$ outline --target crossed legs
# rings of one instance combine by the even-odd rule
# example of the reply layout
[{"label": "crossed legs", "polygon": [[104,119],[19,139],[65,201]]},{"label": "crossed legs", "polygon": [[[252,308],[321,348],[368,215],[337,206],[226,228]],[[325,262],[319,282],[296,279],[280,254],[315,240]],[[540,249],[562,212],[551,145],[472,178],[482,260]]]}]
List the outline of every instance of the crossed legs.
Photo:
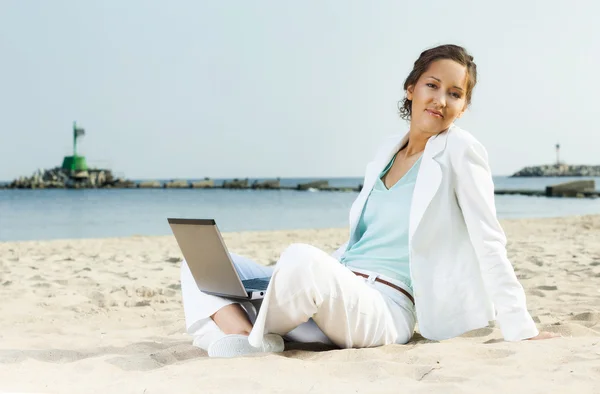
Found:
[{"label": "crossed legs", "polygon": [[415,315],[411,304],[401,296],[395,299],[388,287],[377,282],[357,276],[331,256],[317,248],[304,244],[293,244],[284,251],[274,270],[267,292],[249,338],[250,344],[259,346],[264,336],[273,333],[283,335],[294,329],[311,318],[331,341],[341,348],[364,347],[372,347],[395,343],[407,343],[412,336],[415,323]]}]

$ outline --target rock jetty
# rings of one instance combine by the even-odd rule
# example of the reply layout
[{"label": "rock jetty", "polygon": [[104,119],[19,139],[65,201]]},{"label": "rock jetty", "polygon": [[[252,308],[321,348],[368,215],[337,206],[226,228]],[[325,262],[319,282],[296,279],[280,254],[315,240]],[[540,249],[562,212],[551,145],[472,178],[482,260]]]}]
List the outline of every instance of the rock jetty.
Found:
[{"label": "rock jetty", "polygon": [[89,169],[85,171],[73,172],[60,167],[46,170],[42,169],[37,170],[31,177],[19,177],[3,187],[11,189],[38,189],[61,188],[99,188],[122,187],[131,187],[132,181],[128,181],[121,178],[115,178],[110,170],[98,169]]},{"label": "rock jetty", "polygon": [[280,180],[279,178],[275,180],[268,180],[261,182],[258,181],[254,181],[251,187],[253,189],[272,189],[276,190],[281,188],[280,184]]},{"label": "rock jetty", "polygon": [[579,165],[557,164],[546,165],[526,167],[513,174],[512,177],[577,177],[581,176],[600,177],[600,166]]},{"label": "rock jetty", "polygon": [[326,179],[295,185],[281,185],[280,178],[269,180],[256,180],[251,183],[248,178],[242,179],[225,180],[221,185],[216,185],[214,180],[207,177],[202,180],[190,181],[183,179],[176,179],[167,181],[151,180],[136,181],[115,177],[110,170],[102,169],[87,169],[83,171],[76,171],[59,167],[47,170],[37,170],[31,177],[20,177],[7,184],[0,184],[0,189],[97,189],[101,188],[126,189],[205,189],[284,190],[317,191],[357,192],[362,189],[362,185],[355,187],[331,187]]},{"label": "rock jetty", "polygon": [[323,190],[328,188],[330,183],[326,180],[321,180],[319,181],[310,182],[306,183],[297,185],[297,190],[307,190],[311,189],[316,190]]},{"label": "rock jetty", "polygon": [[230,181],[224,181],[222,187],[226,189],[247,189],[249,184],[249,180],[247,178],[241,180],[236,178]]}]

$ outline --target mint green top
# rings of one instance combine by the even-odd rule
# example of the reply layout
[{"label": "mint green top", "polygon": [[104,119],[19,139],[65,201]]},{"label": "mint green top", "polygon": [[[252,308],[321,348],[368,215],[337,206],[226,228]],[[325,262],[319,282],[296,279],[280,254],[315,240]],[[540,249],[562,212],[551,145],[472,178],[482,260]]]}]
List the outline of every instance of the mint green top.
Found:
[{"label": "mint green top", "polygon": [[381,179],[389,170],[395,159],[395,155],[386,168],[382,171],[367,200],[356,229],[358,240],[344,254],[341,259],[342,263],[350,268],[362,269],[375,272],[400,281],[408,286],[412,290],[410,275],[408,234],[409,230],[409,219],[411,203],[421,158],[418,159],[408,172],[388,190]]}]

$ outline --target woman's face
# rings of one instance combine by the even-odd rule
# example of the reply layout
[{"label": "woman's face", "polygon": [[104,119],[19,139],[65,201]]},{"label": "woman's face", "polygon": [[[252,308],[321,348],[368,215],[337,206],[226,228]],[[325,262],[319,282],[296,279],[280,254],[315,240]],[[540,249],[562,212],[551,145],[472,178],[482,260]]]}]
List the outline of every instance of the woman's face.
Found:
[{"label": "woman's face", "polygon": [[434,61],[421,76],[415,85],[410,85],[407,89],[407,98],[412,101],[411,130],[415,129],[433,135],[448,129],[453,122],[462,115],[466,108],[467,72],[466,67],[452,60],[446,59]]}]

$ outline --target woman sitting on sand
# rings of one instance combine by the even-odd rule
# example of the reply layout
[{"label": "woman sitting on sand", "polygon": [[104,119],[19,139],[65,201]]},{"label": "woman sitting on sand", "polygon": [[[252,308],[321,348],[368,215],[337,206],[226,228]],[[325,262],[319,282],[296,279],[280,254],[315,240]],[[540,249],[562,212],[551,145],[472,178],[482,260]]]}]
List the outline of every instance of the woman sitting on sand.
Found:
[{"label": "woman sitting on sand", "polygon": [[284,350],[282,334],[295,341],[332,343],[342,348],[358,348],[407,343],[411,339],[417,320],[422,336],[434,340],[453,338],[467,331],[487,326],[489,321],[496,319],[506,341],[553,338],[551,333],[539,333],[527,309],[524,292],[507,257],[505,235],[496,217],[493,184],[485,149],[472,135],[454,125],[468,107],[477,78],[476,65],[463,47],[444,45],[422,52],[404,84],[406,96],[400,107],[401,116],[411,122],[406,136],[395,136],[386,141],[367,167],[363,189],[350,209],[350,239],[332,256],[310,245],[293,244],[283,252],[273,271],[238,256],[232,256],[242,279],[271,276],[269,287],[257,315],[252,305],[204,294],[199,291],[185,263],[182,268],[182,290],[188,330],[195,338],[195,344],[207,350],[211,356],[228,357],[256,352],[279,352]]}]

